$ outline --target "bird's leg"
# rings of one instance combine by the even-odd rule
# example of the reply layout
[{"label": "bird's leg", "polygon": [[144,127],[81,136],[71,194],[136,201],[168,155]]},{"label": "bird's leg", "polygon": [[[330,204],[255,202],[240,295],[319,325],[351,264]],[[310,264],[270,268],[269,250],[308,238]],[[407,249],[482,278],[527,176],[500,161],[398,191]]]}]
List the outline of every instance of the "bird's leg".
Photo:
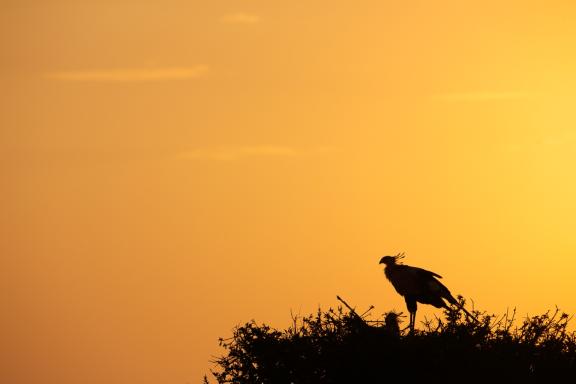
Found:
[{"label": "bird's leg", "polygon": [[409,330],[409,334],[412,334],[414,330],[414,323],[415,315],[413,312],[409,312],[409,325],[402,330],[404,331],[408,329]]},{"label": "bird's leg", "polygon": [[410,334],[414,333],[415,321],[416,314],[417,308],[417,303],[416,299],[412,296],[405,296],[405,300],[407,307],[408,310],[410,314]]}]

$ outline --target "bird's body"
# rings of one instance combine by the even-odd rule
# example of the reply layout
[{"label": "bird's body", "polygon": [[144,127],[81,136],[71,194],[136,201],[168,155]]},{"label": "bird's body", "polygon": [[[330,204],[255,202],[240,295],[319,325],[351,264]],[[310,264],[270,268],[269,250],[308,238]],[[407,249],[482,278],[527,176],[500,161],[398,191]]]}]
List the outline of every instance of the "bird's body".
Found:
[{"label": "bird's body", "polygon": [[396,263],[404,255],[398,255],[396,256],[385,256],[380,261],[381,264],[385,264],[384,274],[399,294],[404,297],[410,316],[410,328],[413,332],[418,301],[419,303],[432,305],[437,308],[450,308],[446,302],[457,306],[461,309],[469,316],[478,320],[465,309],[464,309],[452,295],[447,287],[438,280],[441,276],[433,272],[420,268]]},{"label": "bird's body", "polygon": [[411,297],[424,304],[430,304],[438,308],[443,308],[447,306],[442,299],[446,299],[451,303],[455,303],[456,301],[448,289],[436,278],[441,278],[441,276],[433,272],[421,268],[398,264],[392,264],[385,267],[385,275],[399,294],[405,297]]}]

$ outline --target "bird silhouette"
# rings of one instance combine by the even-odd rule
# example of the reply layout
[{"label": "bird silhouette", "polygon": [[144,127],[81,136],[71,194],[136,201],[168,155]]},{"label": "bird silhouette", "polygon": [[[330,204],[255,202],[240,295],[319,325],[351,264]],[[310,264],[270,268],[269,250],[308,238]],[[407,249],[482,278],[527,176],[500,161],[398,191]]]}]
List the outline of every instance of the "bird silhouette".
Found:
[{"label": "bird silhouette", "polygon": [[466,313],[466,315],[478,322],[478,319],[470,313],[453,297],[448,288],[441,283],[438,279],[443,277],[435,273],[421,268],[400,264],[399,260],[405,257],[403,253],[395,256],[383,256],[378,264],[385,264],[384,272],[386,277],[391,283],[397,292],[404,297],[407,308],[410,314],[410,332],[413,333],[417,307],[417,303],[427,304],[432,305],[437,308],[443,308],[450,309],[446,302],[454,305]]},{"label": "bird silhouette", "polygon": [[399,336],[400,334],[399,317],[401,317],[402,313],[397,313],[393,311],[391,311],[386,314],[384,318],[384,329],[390,334],[395,336]]}]

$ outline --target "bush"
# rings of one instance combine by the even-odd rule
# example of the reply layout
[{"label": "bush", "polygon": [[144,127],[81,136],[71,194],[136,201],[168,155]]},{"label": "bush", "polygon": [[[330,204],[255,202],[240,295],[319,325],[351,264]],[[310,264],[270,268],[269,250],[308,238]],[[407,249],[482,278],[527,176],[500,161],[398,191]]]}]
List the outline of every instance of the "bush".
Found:
[{"label": "bush", "polygon": [[576,378],[576,335],[567,329],[570,318],[559,310],[524,319],[520,326],[515,326],[514,313],[501,316],[488,315],[484,312],[474,311],[479,323],[467,318],[457,311],[445,310],[443,319],[425,320],[423,329],[411,334],[399,330],[394,321],[395,315],[391,312],[387,322],[369,321],[355,313],[339,307],[300,318],[293,318],[293,325],[282,331],[252,321],[234,329],[232,337],[219,340],[227,354],[214,360],[218,368],[211,373],[218,383],[250,384],[353,383],[382,383],[398,379],[408,380],[425,379],[430,382],[444,382],[489,380],[497,382],[504,380],[512,381],[547,382],[557,378]]}]

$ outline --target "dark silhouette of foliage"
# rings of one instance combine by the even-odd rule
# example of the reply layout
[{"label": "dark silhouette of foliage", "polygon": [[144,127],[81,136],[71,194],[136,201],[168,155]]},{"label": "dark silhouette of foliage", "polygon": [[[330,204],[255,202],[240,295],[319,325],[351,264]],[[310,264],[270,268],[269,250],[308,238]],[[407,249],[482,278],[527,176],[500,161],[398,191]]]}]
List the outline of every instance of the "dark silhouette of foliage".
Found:
[{"label": "dark silhouette of foliage", "polygon": [[[289,384],[318,383],[386,383],[393,379],[411,380],[418,379],[433,382],[474,382],[483,381],[500,382],[506,380],[510,382],[549,382],[554,379],[564,378],[571,382],[576,378],[576,334],[568,330],[569,316],[557,309],[538,316],[528,317],[516,325],[515,312],[497,316],[478,311],[472,311],[481,322],[473,321],[458,311],[444,310],[444,317],[424,321],[422,329],[410,334],[406,330],[398,332],[398,328],[390,325],[390,319],[397,319],[396,315],[388,317],[388,321],[371,321],[351,311],[339,307],[300,318],[294,317],[292,326],[283,331],[252,321],[234,329],[232,338],[220,339],[220,344],[226,351],[225,355],[214,360],[218,368],[211,373],[218,383],[252,384],[261,383]],[[465,301],[459,296],[462,306]]]}]

